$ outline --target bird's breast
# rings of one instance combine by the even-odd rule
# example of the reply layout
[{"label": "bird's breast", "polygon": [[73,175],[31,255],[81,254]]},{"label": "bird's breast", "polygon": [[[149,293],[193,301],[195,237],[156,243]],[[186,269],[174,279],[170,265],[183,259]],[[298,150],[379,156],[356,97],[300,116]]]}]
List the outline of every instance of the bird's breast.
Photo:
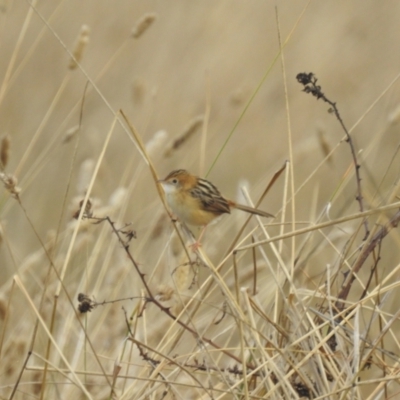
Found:
[{"label": "bird's breast", "polygon": [[207,225],[219,215],[204,209],[199,199],[192,196],[188,193],[181,194],[175,193],[166,193],[166,199],[169,206],[174,214],[182,221],[187,224],[197,226],[203,226]]}]

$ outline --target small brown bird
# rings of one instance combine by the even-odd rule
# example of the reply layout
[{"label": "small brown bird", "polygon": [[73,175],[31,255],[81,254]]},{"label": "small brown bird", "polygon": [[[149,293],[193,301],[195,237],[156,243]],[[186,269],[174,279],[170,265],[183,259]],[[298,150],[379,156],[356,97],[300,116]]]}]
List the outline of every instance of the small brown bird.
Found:
[{"label": "small brown bird", "polygon": [[[168,174],[166,178],[159,181],[165,192],[167,202],[171,210],[181,221],[190,225],[201,226],[205,227],[214,220],[225,213],[230,213],[232,207],[246,212],[264,217],[274,218],[272,214],[254,208],[239,204],[231,200],[225,199],[211,182],[191,174],[184,169],[175,170]],[[204,232],[204,228],[199,237],[198,242],[199,242]]]}]

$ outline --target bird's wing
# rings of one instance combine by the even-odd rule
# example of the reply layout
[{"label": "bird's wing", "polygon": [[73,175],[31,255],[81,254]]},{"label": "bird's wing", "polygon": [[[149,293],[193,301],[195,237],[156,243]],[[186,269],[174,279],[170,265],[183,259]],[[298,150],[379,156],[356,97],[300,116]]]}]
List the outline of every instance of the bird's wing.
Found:
[{"label": "bird's wing", "polygon": [[206,180],[199,178],[196,188],[191,189],[191,193],[194,197],[199,199],[206,210],[215,213],[215,214],[230,213],[230,207],[228,201],[223,197],[215,186],[210,182]]}]

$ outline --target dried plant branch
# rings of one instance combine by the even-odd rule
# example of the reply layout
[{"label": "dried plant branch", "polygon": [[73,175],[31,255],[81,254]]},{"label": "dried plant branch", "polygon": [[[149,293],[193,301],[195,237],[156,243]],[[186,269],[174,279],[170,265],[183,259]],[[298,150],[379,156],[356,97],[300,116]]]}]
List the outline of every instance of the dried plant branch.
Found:
[{"label": "dried plant branch", "polygon": [[381,260],[381,256],[380,256],[382,248],[382,242],[381,240],[378,244],[378,254],[376,257],[374,254],[375,259],[372,267],[370,271],[370,275],[363,291],[360,297],[360,301],[361,300],[368,294],[369,287],[372,281],[373,276],[376,275],[376,271],[380,260]]},{"label": "dried plant branch", "polygon": [[[180,363],[174,358],[173,364],[179,367],[179,368],[184,367],[190,369],[207,372],[211,370],[211,371],[227,373],[240,377],[244,376],[244,371],[236,365],[232,367],[228,367],[224,368],[211,366],[206,364],[204,360],[200,362],[198,359],[194,358],[192,363],[187,362],[183,363]],[[132,340],[136,345],[143,360],[147,362],[154,368],[162,362],[150,356],[148,352],[143,349],[143,344],[136,340]],[[261,377],[264,375],[260,372],[255,372],[251,375],[254,377]],[[277,381],[276,377],[272,376],[271,378],[274,382],[278,382]],[[153,351],[155,350],[148,347],[147,346],[147,350]],[[158,354],[164,357],[164,354],[156,353]],[[171,364],[170,360],[168,363]]]},{"label": "dried plant branch", "polygon": [[[242,360],[229,351],[213,342],[212,340],[204,336],[200,336],[198,332],[176,317],[170,310],[170,308],[163,306],[161,302],[154,296],[145,278],[145,274],[141,272],[139,266],[130,252],[130,241],[126,241],[122,235],[124,234],[121,230],[116,228],[115,224],[108,216],[101,218],[91,216],[87,216],[88,219],[94,220],[98,223],[107,222],[125,251],[128,258],[136,270],[142,283],[147,291],[148,297],[146,298],[147,302],[151,302],[155,305],[170,318],[177,322],[180,326],[200,340],[205,342],[214,348],[220,351],[232,359],[241,364],[242,364]],[[247,368],[253,371],[256,367],[254,364],[248,363]]]},{"label": "dried plant branch", "polygon": [[[334,113],[345,133],[347,142],[349,143],[355,169],[357,188],[357,194],[356,199],[359,204],[360,213],[364,211],[364,206],[361,186],[360,165],[358,162],[354,144],[349,132],[344,123],[335,102],[328,99],[321,89],[321,86],[317,85],[317,77],[311,72],[309,73],[299,73],[296,77],[299,83],[303,85],[304,87],[303,91],[310,94],[318,99],[321,99],[332,107],[329,111]],[[366,240],[370,233],[367,219],[365,218],[363,222],[365,230],[365,235],[363,240]]]},{"label": "dried plant branch", "polygon": [[149,356],[148,353],[143,350],[143,346],[146,349],[151,351],[164,358],[170,364],[178,366],[181,370],[185,372],[193,379],[209,394],[211,399],[213,398],[206,387],[183,365],[174,360],[175,359],[159,352],[155,349],[142,342],[141,342],[136,339],[132,337],[128,339],[137,345],[140,354],[143,359],[151,364],[153,368],[158,365],[160,361],[154,359]]},{"label": "dried plant branch", "polygon": [[345,281],[339,294],[338,299],[336,303],[336,307],[341,310],[345,307],[344,300],[346,300],[356,275],[364,264],[366,260],[371,253],[381,242],[388,234],[392,229],[397,227],[400,221],[400,210],[389,220],[389,222],[381,228],[379,230],[375,235],[371,237],[368,243],[363,247],[359,256],[356,262],[353,266]]},{"label": "dried plant branch", "polygon": [[236,249],[236,251],[245,251],[250,248],[264,244],[266,244],[288,238],[294,235],[299,235],[314,231],[335,225],[337,225],[353,220],[384,212],[392,210],[400,207],[400,201],[395,203],[389,204],[384,206],[368,210],[361,213],[359,212],[332,220],[320,223],[310,226],[274,236],[270,238],[257,241],[257,242],[246,245],[243,245]]},{"label": "dried plant branch", "polygon": [[13,387],[13,389],[9,397],[9,400],[11,400],[13,399],[22,378],[22,376],[26,369],[28,362],[29,361],[32,354],[32,350],[30,349],[27,354],[24,361],[20,371]]}]

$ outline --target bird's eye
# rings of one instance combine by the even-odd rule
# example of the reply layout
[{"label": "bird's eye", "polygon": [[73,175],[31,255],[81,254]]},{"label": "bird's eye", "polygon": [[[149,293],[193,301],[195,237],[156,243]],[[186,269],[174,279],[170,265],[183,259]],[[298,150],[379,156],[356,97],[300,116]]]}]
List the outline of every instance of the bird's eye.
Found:
[{"label": "bird's eye", "polygon": [[172,181],[173,184],[177,184],[178,182],[178,181],[175,177]]}]

